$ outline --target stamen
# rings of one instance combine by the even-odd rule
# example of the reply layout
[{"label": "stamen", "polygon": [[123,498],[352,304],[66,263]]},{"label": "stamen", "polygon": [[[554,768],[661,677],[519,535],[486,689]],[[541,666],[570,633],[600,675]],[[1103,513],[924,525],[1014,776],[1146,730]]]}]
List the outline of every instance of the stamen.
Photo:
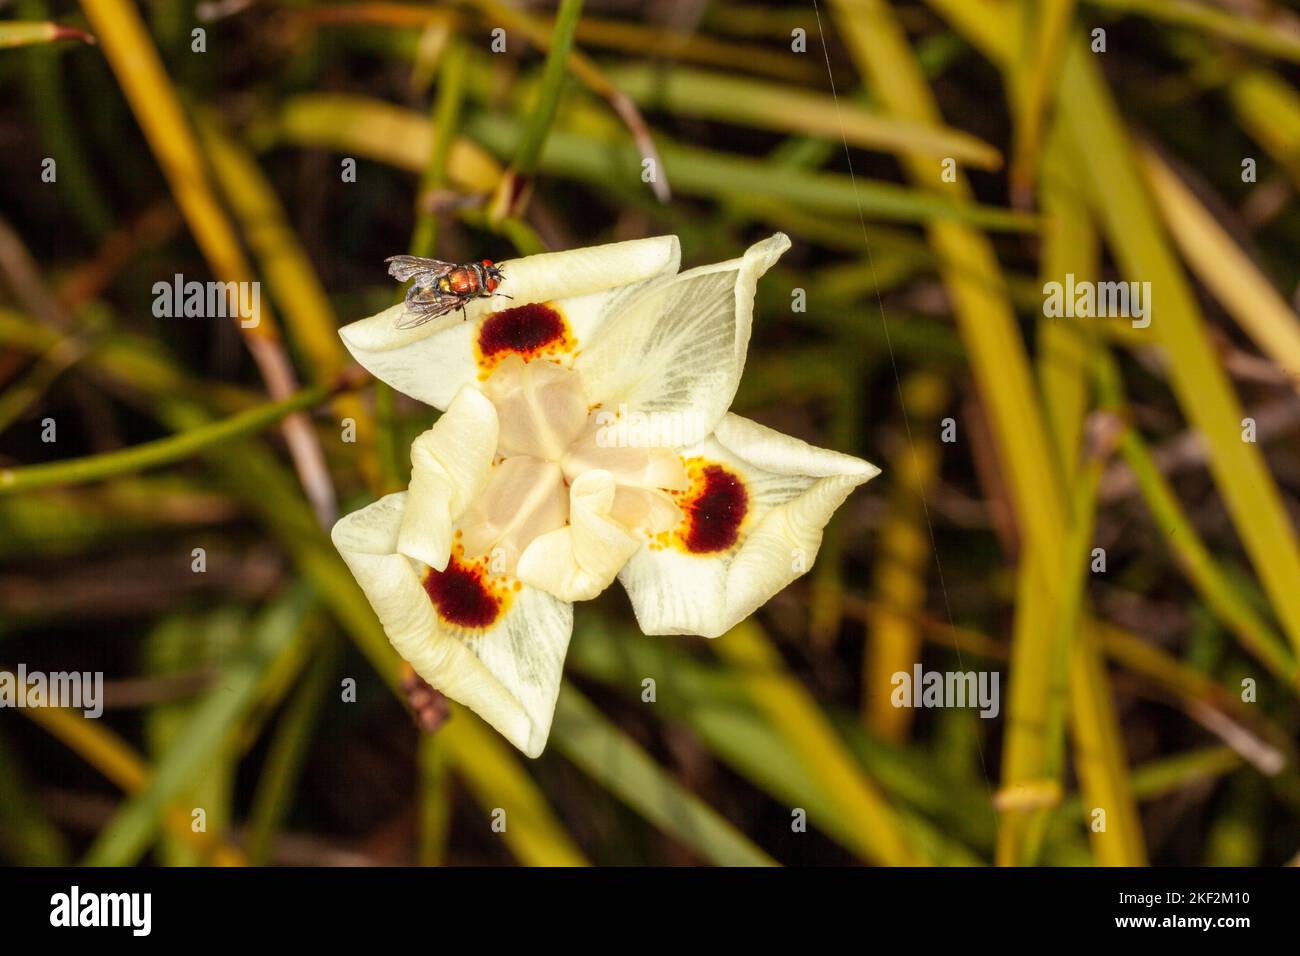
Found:
[{"label": "stamen", "polygon": [[473,557],[487,556],[493,573],[513,573],[519,555],[535,537],[564,526],[568,519],[568,493],[558,464],[527,456],[514,456],[495,465],[486,487],[461,520],[462,540],[466,555]]},{"label": "stamen", "polygon": [[719,498],[727,489],[708,488],[691,500],[697,511],[686,515],[672,495],[685,495],[693,489],[691,476],[674,448],[610,444],[603,416],[589,405],[579,372],[545,359],[531,361],[521,352],[536,351],[538,342],[555,343],[557,331],[547,307],[529,306],[495,314],[482,326],[479,351],[499,359],[481,387],[498,412],[498,458],[484,488],[460,520],[460,540],[469,558],[486,557],[492,573],[514,575],[520,556],[536,538],[570,524],[570,487],[595,470],[610,473],[614,497],[606,506],[612,520],[654,542],[682,526],[689,549],[702,552],[727,548],[735,541],[748,497],[741,483],[723,504]]},{"label": "stamen", "polygon": [[497,409],[499,422],[499,453],[503,456],[526,455],[557,462],[582,429],[587,417],[587,401],[578,373],[546,361],[526,363],[518,356],[512,355],[505,359],[484,384],[484,391]]}]

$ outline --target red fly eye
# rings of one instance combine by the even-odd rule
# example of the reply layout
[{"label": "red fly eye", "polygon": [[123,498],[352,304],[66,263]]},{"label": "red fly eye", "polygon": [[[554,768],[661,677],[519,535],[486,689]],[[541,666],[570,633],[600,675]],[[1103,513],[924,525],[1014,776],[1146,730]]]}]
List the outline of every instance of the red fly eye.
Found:
[{"label": "red fly eye", "polygon": [[486,285],[489,291],[493,291],[498,287],[498,282],[496,278],[492,277],[488,277]]},{"label": "red fly eye", "polygon": [[482,260],[482,265],[490,268],[493,264],[492,260],[488,259]]}]

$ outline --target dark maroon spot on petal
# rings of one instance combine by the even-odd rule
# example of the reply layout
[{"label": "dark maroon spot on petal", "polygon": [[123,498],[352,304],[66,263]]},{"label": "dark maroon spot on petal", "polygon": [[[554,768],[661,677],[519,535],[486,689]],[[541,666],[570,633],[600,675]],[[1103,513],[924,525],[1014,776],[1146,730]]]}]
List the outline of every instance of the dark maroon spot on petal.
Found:
[{"label": "dark maroon spot on petal", "polygon": [[748,492],[741,478],[719,464],[705,465],[697,478],[696,487],[682,505],[686,517],[684,530],[678,533],[686,549],[694,553],[712,553],[728,549],[738,541],[740,527],[748,511]]},{"label": "dark maroon spot on petal", "polygon": [[547,304],[534,303],[515,307],[491,314],[484,321],[479,331],[478,346],[483,357],[489,359],[511,352],[530,355],[565,340],[568,332],[567,325],[558,311]]},{"label": "dark maroon spot on petal", "polygon": [[430,570],[424,581],[424,586],[440,618],[451,624],[469,628],[486,628],[497,620],[503,608],[503,601],[486,583],[483,569],[463,563],[453,555],[445,571]]}]

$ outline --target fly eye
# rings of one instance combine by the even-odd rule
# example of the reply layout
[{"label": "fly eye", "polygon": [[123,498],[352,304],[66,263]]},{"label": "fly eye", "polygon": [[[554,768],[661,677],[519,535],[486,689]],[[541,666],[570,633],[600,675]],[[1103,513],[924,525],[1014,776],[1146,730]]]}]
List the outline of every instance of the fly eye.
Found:
[{"label": "fly eye", "polygon": [[492,260],[488,259],[482,260],[482,265],[486,267],[491,267],[493,264]]},{"label": "fly eye", "polygon": [[494,277],[489,277],[486,284],[489,291],[494,291],[498,285],[498,280]]}]

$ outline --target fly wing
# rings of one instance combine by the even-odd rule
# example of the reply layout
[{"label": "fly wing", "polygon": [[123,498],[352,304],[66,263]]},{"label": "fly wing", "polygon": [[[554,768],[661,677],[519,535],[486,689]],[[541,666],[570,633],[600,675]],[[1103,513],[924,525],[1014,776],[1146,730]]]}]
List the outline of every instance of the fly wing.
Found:
[{"label": "fly wing", "polygon": [[403,330],[417,327],[461,307],[463,303],[461,297],[441,295],[415,286],[409,290],[405,299],[405,310],[395,323],[395,328]]},{"label": "fly wing", "polygon": [[397,255],[384,260],[389,264],[388,274],[400,282],[418,276],[428,284],[432,284],[456,268],[456,264],[434,259],[405,255]]}]

